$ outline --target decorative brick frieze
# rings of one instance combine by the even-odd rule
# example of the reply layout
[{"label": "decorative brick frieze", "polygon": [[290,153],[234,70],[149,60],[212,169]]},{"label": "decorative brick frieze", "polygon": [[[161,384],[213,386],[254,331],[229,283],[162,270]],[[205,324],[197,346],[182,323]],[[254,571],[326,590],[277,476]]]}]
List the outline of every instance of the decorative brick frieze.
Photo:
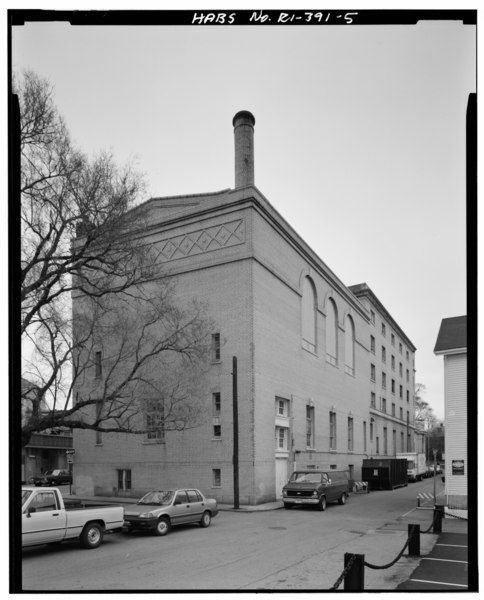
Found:
[{"label": "decorative brick frieze", "polygon": [[200,254],[245,243],[245,226],[244,219],[235,220],[215,225],[169,238],[161,242],[160,253],[160,258],[165,262]]}]

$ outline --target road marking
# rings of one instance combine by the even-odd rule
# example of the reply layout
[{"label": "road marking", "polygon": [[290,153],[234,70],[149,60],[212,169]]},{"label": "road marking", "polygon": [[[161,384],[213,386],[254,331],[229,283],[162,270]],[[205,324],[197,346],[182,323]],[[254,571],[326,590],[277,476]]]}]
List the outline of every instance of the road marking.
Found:
[{"label": "road marking", "polygon": [[457,563],[468,564],[468,561],[464,561],[447,559],[433,558],[427,557],[423,557],[422,560],[428,560],[437,561],[448,562]]},{"label": "road marking", "polygon": [[433,584],[450,586],[468,588],[468,585],[459,584],[442,582],[426,580],[414,579],[409,580],[415,582]]}]

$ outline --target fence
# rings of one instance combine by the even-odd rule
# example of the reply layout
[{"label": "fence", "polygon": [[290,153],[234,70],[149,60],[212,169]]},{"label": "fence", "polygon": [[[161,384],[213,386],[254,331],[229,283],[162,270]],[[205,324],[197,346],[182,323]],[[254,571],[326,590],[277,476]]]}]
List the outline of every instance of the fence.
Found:
[{"label": "fence", "polygon": [[408,546],[408,556],[420,556],[420,533],[438,533],[442,533],[442,519],[445,514],[450,517],[462,520],[467,520],[466,518],[444,512],[444,506],[439,505],[435,505],[433,517],[431,524],[425,531],[420,531],[420,525],[416,524],[408,524],[408,535],[406,543],[395,559],[388,563],[383,565],[376,565],[369,563],[364,560],[364,555],[348,553],[344,554],[344,569],[330,590],[337,590],[344,580],[344,590],[349,591],[364,590],[364,568],[367,567],[371,569],[386,569],[391,567],[401,558]]}]

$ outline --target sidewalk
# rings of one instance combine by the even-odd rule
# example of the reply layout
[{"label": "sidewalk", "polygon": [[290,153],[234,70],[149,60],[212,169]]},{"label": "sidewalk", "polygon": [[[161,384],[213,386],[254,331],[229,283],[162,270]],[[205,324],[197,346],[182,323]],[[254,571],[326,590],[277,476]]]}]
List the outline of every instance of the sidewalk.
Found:
[{"label": "sidewalk", "polygon": [[[65,494],[64,496],[66,500],[73,500],[81,502],[119,504],[133,504],[137,502],[139,498],[118,497],[96,496],[90,496],[90,497],[74,494]],[[258,505],[242,505],[236,510],[233,505],[217,503],[218,507],[220,511],[249,512],[254,512],[274,510],[283,508],[282,500]]]}]

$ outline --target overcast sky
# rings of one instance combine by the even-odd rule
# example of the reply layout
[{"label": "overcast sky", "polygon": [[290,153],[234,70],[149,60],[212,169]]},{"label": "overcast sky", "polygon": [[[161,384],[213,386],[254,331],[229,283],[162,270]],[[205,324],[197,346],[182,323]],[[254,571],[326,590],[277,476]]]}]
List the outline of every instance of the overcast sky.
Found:
[{"label": "overcast sky", "polygon": [[466,314],[465,121],[468,94],[475,91],[475,26],[440,21],[408,26],[253,26],[77,27],[56,23],[34,23],[13,29],[13,69],[31,68],[54,85],[56,102],[76,143],[89,155],[110,148],[120,164],[134,158],[139,169],[146,173],[150,188],[147,197],[209,192],[234,187],[233,115],[241,109],[250,110],[255,116],[255,184],[268,200],[346,285],[366,282],[417,348],[416,379],[427,387],[425,397],[439,418],[444,418],[443,359],[432,354],[442,318]]}]

